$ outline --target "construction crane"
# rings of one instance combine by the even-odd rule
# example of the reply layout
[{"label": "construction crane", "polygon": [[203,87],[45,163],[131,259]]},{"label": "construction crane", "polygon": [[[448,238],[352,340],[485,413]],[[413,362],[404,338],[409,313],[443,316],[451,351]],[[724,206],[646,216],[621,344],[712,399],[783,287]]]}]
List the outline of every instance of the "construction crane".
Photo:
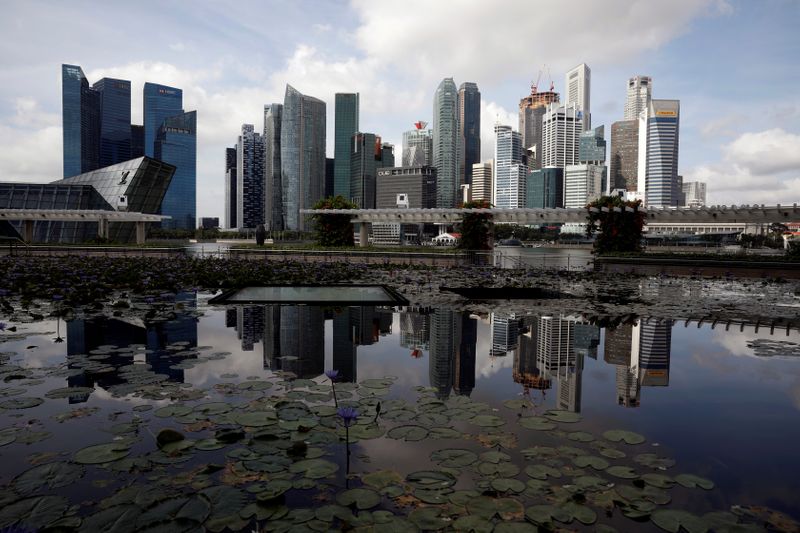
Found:
[{"label": "construction crane", "polygon": [[546,67],[547,70],[547,75],[550,80],[549,91],[552,92],[554,91],[554,84],[551,76],[549,67],[547,65],[543,65],[543,68],[539,70],[536,82],[532,82],[531,87],[531,94],[536,94],[538,91],[539,83]]}]

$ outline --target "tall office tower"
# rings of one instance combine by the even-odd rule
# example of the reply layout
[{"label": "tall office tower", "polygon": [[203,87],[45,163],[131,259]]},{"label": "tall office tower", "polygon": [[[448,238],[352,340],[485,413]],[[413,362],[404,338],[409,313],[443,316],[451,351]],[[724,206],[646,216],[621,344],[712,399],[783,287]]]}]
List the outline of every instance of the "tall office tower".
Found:
[{"label": "tall office tower", "polygon": [[455,353],[461,342],[461,334],[462,322],[460,313],[446,309],[437,309],[430,315],[431,321],[429,364],[429,385],[438,389],[437,396],[441,399],[445,399],[449,396],[453,380]]},{"label": "tall office tower", "polygon": [[679,100],[652,99],[646,113],[642,113],[639,118],[638,161],[638,171],[637,190],[644,200],[645,206],[677,206],[678,194],[677,188],[680,104]]},{"label": "tall office tower", "polygon": [[471,194],[473,201],[483,200],[492,203],[493,177],[493,159],[491,162],[479,163],[473,165],[472,173]]},{"label": "tall office tower", "polygon": [[80,66],[62,64],[62,115],[63,137],[63,177],[69,177],[88,172],[99,168],[99,155],[100,105],[98,93],[91,88]]},{"label": "tall office tower", "polygon": [[346,382],[355,382],[357,379],[357,348],[352,338],[350,323],[350,313],[352,308],[346,307],[334,316],[332,327],[332,360],[333,368],[339,371],[339,380]]},{"label": "tall office tower", "polygon": [[334,196],[340,195],[345,198],[350,197],[351,161],[351,140],[353,135],[359,132],[359,93],[335,93],[335,100],[334,174],[334,186],[333,190]]},{"label": "tall office tower", "polygon": [[521,99],[519,106],[519,131],[522,136],[523,149],[530,154],[528,158],[528,166],[532,171],[542,167],[542,121],[548,105],[559,102],[559,94],[552,91],[539,92],[537,85],[531,84],[531,94]]},{"label": "tall office tower", "polygon": [[225,228],[231,229],[238,227],[237,214],[237,147],[226,148],[225,185]]},{"label": "tall office tower", "polygon": [[408,311],[400,313],[400,345],[406,348],[414,350],[415,349],[428,350],[430,342],[430,315],[426,313],[414,311]]},{"label": "tall office tower", "polygon": [[604,165],[606,161],[606,142],[604,136],[604,126],[600,126],[592,130],[588,130],[580,134],[579,139],[579,146],[578,159],[579,163],[588,163],[596,165]]},{"label": "tall office tower", "polygon": [[559,208],[564,207],[563,203],[564,179],[564,172],[562,168],[550,167],[546,167],[529,173],[526,178],[526,199],[525,206],[529,208]]},{"label": "tall office tower", "polygon": [[618,405],[630,408],[640,407],[640,392],[641,388],[636,369],[632,369],[628,366],[624,365],[616,365],[615,371],[615,375],[617,398]]},{"label": "tall office tower", "polygon": [[564,171],[564,208],[584,208],[588,203],[600,198],[603,194],[603,180],[605,172],[605,167],[593,164],[581,164],[577,165],[568,165]]},{"label": "tall office tower", "polygon": [[325,185],[324,198],[335,196],[334,192],[335,184],[335,158],[326,158],[325,169]]},{"label": "tall office tower", "polygon": [[573,104],[577,105],[579,110],[582,115],[582,130],[588,130],[591,126],[590,94],[591,90],[591,71],[587,65],[582,63],[566,73],[565,78],[566,106]]},{"label": "tall office tower", "polygon": [[460,143],[459,162],[459,184],[471,184],[472,170],[473,165],[480,162],[481,149],[480,138],[480,113],[481,95],[477,85],[472,82],[465,82],[460,85],[458,92],[458,118]]},{"label": "tall office tower", "polygon": [[[638,360],[639,378],[642,386],[668,386],[671,349],[671,334],[673,323],[669,320],[662,321],[651,318],[645,318],[640,320],[639,326],[634,328],[634,337],[638,333],[639,341]],[[632,360],[632,366],[637,362]]]},{"label": "tall office tower", "polygon": [[437,208],[454,208],[459,203],[460,195],[458,171],[459,167],[459,148],[458,99],[456,87],[452,78],[445,78],[439,85],[435,93],[433,109],[433,165],[437,170]]},{"label": "tall office tower", "polygon": [[197,129],[196,110],[167,118],[158,130],[155,146],[155,158],[175,166],[176,170],[161,204],[161,213],[173,217],[163,221],[161,226],[167,228],[193,230],[196,226],[196,159]]},{"label": "tall office tower", "polygon": [[494,206],[498,208],[514,208],[523,207],[525,203],[525,178],[528,173],[527,166],[522,162],[523,158],[522,140],[520,134],[512,130],[511,126],[498,125],[495,128],[495,148],[493,186],[492,197]]},{"label": "tall office tower", "polygon": [[282,175],[281,180],[285,229],[295,231],[306,231],[309,227],[308,217],[300,215],[300,209],[309,209],[324,195],[324,176],[326,153],[326,104],[321,100],[303,94],[287,84],[281,124],[281,161]]},{"label": "tall office tower", "polygon": [[556,375],[558,369],[576,365],[576,357],[573,347],[573,332],[574,322],[556,316],[540,316],[538,325],[537,366],[541,371]]},{"label": "tall office tower", "polygon": [[628,79],[627,96],[624,111],[624,120],[637,120],[641,112],[649,107],[652,96],[652,78],[648,76],[635,76]]},{"label": "tall office tower", "polygon": [[425,129],[428,123],[421,121],[415,122],[415,129],[404,132],[403,138],[402,167],[433,166],[433,130]]},{"label": "tall office tower", "polygon": [[706,183],[697,181],[693,182],[682,182],[682,191],[684,198],[684,205],[690,207],[701,207],[706,205]]},{"label": "tall office tower", "polygon": [[434,208],[436,204],[436,169],[428,166],[416,167],[387,167],[377,168],[376,175],[376,198],[375,207],[381,209],[394,208],[398,207],[398,195],[405,195],[405,205],[410,208]]},{"label": "tall office tower", "polygon": [[281,183],[281,128],[283,105],[274,103],[264,107],[264,131],[263,136],[265,149],[264,160],[264,178],[265,190],[264,194],[265,206],[265,226],[267,230],[279,231],[284,229],[282,188]]},{"label": "tall office tower", "polygon": [[144,86],[143,95],[144,135],[145,156],[154,157],[156,140],[159,128],[167,118],[183,113],[182,90],[177,88],[147,82]]},{"label": "tall office tower", "polygon": [[609,181],[608,186],[609,190],[618,189],[623,189],[629,192],[636,192],[638,185],[639,124],[638,120],[627,120],[614,122],[611,127],[611,151],[609,159]]},{"label": "tall office tower", "polygon": [[116,164],[131,159],[131,88],[130,81],[108,78],[104,78],[93,84],[93,89],[98,93],[100,105],[99,158],[99,167],[101,168]]},{"label": "tall office tower", "polygon": [[239,228],[254,228],[264,223],[264,156],[265,148],[262,136],[254,131],[254,126],[250,124],[243,124],[242,133],[238,138],[237,149],[237,219]]},{"label": "tall office tower", "polygon": [[144,156],[144,127],[140,125],[132,125],[130,126],[131,130],[131,159],[133,159]]},{"label": "tall office tower", "polygon": [[376,189],[377,169],[384,166],[382,160],[383,151],[380,137],[370,133],[358,133],[352,136],[350,153],[351,161],[350,167],[351,171],[350,189],[348,198],[362,209],[374,209],[376,205]]},{"label": "tall office tower", "polygon": [[491,356],[503,356],[517,348],[519,341],[519,334],[520,318],[513,314],[507,314],[494,312],[490,314],[490,326],[492,342],[490,353]]},{"label": "tall office tower", "polygon": [[579,159],[580,136],[584,129],[582,115],[578,106],[573,103],[564,105],[554,104],[549,105],[543,117],[542,152],[542,158],[541,163],[542,167],[554,167],[563,168],[568,165],[577,164]]},{"label": "tall office tower", "polygon": [[477,319],[471,318],[469,313],[461,313],[461,341],[459,345],[454,364],[454,373],[453,390],[457,395],[470,396],[470,395],[475,386],[477,333]]}]

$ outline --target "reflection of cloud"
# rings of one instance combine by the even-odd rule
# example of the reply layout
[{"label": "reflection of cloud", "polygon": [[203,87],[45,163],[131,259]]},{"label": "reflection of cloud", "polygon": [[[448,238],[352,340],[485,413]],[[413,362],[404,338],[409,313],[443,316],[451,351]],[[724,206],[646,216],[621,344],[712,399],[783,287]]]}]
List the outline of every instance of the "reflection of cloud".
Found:
[{"label": "reflection of cloud", "polygon": [[787,337],[785,330],[776,330],[774,335],[769,335],[769,329],[760,328],[758,333],[755,332],[754,327],[747,326],[743,331],[726,331],[724,329],[715,329],[712,338],[712,342],[721,346],[727,350],[732,355],[740,356],[757,357],[752,349],[748,346],[748,342],[752,342],[757,340],[784,341],[796,343],[800,343],[800,333],[793,329]]}]

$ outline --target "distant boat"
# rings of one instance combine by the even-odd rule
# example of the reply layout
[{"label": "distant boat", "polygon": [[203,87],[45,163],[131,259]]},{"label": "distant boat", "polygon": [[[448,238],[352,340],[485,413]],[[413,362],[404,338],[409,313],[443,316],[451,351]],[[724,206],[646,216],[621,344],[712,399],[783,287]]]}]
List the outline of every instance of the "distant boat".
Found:
[{"label": "distant boat", "polygon": [[496,245],[496,247],[524,247],[523,242],[518,239],[514,238],[510,238],[508,239],[503,239],[499,241]]}]

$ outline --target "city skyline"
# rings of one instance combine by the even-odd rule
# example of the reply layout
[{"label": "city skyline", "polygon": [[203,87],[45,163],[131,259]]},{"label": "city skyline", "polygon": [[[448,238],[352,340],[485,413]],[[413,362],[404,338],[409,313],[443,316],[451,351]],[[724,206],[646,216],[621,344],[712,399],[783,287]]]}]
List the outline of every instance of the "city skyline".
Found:
[{"label": "city skyline", "polygon": [[[621,13],[634,12],[633,3],[603,10],[591,5],[550,8],[541,21],[516,21],[487,6],[464,5],[459,35],[450,30],[433,35],[446,13],[437,7],[422,24],[388,4],[379,6],[360,1],[322,6],[310,20],[302,3],[275,12],[285,23],[265,41],[269,51],[238,58],[246,39],[263,33],[248,23],[259,6],[245,3],[223,14],[206,4],[168,10],[162,20],[153,20],[154,30],[171,28],[170,39],[158,41],[157,46],[116,36],[106,48],[89,47],[64,36],[78,10],[50,3],[48,9],[24,4],[12,5],[4,23],[6,62],[0,92],[0,138],[5,148],[0,156],[0,170],[6,180],[34,182],[59,176],[62,164],[60,87],[56,77],[61,63],[94,66],[85,73],[90,80],[109,78],[131,80],[131,94],[140,94],[147,80],[184,90],[184,109],[197,109],[198,216],[223,216],[223,152],[243,123],[259,123],[264,104],[281,101],[286,82],[328,103],[327,156],[333,156],[334,92],[360,92],[361,130],[378,132],[385,141],[402,147],[402,135],[417,119],[432,121],[430,104],[436,85],[443,77],[474,81],[481,89],[481,161],[489,159],[494,149],[493,124],[517,125],[517,104],[545,64],[558,92],[565,95],[564,74],[577,64],[585,63],[592,68],[592,125],[610,125],[623,118],[629,78],[640,75],[652,77],[659,97],[681,100],[680,173],[687,180],[708,183],[708,204],[796,202],[800,184],[796,169],[800,164],[800,109],[793,96],[799,72],[788,67],[799,50],[790,30],[800,18],[798,5],[777,0],[755,6],[739,2],[685,1],[669,9],[647,3],[638,6],[638,15],[627,20]],[[477,50],[467,39],[478,20],[485,26],[481,31],[495,31],[501,22],[516,26],[515,42],[502,44],[507,53],[499,55],[492,45]],[[592,46],[584,49],[573,43],[554,51],[543,46],[569,12],[575,15],[573,31],[585,33]],[[136,16],[136,8],[115,7],[93,18],[92,28],[105,36],[115,16]],[[141,101],[133,97],[132,123],[143,124]],[[207,21],[221,17],[228,25],[223,29],[209,28]],[[186,18],[191,31],[176,29],[175,20]],[[769,96],[765,98],[759,85],[769,85]],[[52,38],[67,44],[52,47]],[[744,83],[737,73],[748,71]],[[301,22],[309,31],[296,31]],[[461,47],[470,52],[451,53]]]}]

